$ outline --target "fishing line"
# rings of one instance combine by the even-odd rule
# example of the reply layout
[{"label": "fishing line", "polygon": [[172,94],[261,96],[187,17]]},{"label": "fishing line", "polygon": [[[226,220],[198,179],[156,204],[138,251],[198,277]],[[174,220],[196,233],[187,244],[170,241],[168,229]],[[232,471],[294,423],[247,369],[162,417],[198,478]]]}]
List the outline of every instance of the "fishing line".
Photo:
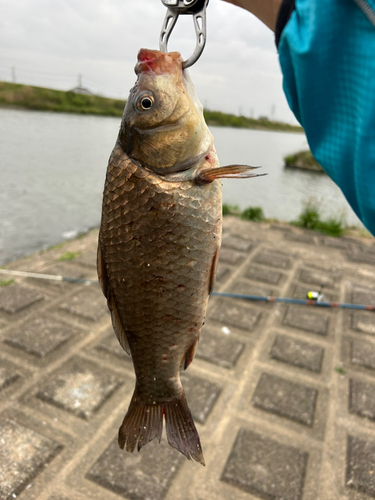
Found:
[{"label": "fishing line", "polygon": [[[268,302],[272,303],[276,302],[319,307],[332,308],[354,309],[359,310],[375,311],[375,305],[368,305],[345,303],[318,301],[319,300],[287,298],[268,296],[262,296],[246,294],[239,294],[223,292],[212,292],[212,296],[262,302]],[[99,282],[96,280],[92,280],[81,278],[73,278],[61,276],[10,270],[0,269],[0,274],[4,274],[22,277],[59,281],[89,285],[93,284],[98,286]]]}]

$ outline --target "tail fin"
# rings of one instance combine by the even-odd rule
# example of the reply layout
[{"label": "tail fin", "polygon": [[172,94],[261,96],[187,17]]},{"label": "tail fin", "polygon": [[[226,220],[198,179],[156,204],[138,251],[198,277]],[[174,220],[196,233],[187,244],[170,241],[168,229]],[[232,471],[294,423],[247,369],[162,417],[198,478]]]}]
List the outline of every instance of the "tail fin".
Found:
[{"label": "tail fin", "polygon": [[149,405],[149,406],[142,404],[137,396],[137,388],[134,393],[127,413],[119,430],[118,441],[120,447],[132,453],[137,445],[138,452],[143,446],[151,441],[155,438],[161,439],[163,427],[163,414],[165,415],[167,439],[169,444],[186,456],[189,460],[193,459],[205,466],[202,450],[198,433],[196,428],[184,394],[178,399],[168,402]]}]

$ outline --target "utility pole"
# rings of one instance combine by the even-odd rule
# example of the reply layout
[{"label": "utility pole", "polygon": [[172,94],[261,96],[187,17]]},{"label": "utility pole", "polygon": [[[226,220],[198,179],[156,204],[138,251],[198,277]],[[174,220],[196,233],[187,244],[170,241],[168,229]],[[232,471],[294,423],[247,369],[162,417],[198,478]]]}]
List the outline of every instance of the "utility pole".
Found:
[{"label": "utility pole", "polygon": [[11,69],[12,75],[12,82],[15,83],[16,83],[16,70],[14,66],[13,65]]},{"label": "utility pole", "polygon": [[78,77],[78,87],[81,88],[82,88],[82,74],[79,74]]}]

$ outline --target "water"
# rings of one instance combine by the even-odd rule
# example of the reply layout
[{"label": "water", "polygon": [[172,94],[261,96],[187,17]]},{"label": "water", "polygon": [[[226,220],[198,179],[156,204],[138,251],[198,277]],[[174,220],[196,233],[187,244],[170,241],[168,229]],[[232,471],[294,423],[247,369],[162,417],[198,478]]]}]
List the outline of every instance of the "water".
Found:
[{"label": "water", "polygon": [[[100,223],[101,202],[107,162],[115,141],[120,123],[120,118],[88,116],[0,109],[0,265],[71,237]],[[322,198],[326,215],[346,212],[346,220],[350,225],[360,224],[339,190],[327,176],[298,170],[287,170],[283,168],[283,156],[308,147],[304,134],[293,134],[212,127],[216,147],[222,164],[244,163],[261,166],[268,176],[255,179],[239,180],[224,180],[223,198],[226,203],[239,205],[242,209],[248,206],[261,206],[267,217],[290,221],[302,210],[302,201],[311,196]]]}]

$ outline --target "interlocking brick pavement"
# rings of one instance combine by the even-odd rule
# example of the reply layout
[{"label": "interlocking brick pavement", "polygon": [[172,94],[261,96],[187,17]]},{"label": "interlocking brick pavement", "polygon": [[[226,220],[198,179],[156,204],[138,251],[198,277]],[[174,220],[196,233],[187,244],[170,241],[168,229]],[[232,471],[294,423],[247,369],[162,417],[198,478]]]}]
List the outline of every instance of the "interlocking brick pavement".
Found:
[{"label": "interlocking brick pavement", "polygon": [[[16,278],[16,283],[0,289],[0,500],[47,500],[228,500],[370,500],[375,497],[375,313],[239,300],[212,297],[194,362],[181,377],[204,450],[206,468],[190,461],[167,445],[164,435],[160,444],[156,440],[132,455],[117,446],[117,431],[129,404],[135,381],[131,359],[121,348],[113,332],[104,298],[98,286]],[[230,217],[224,219],[223,247],[215,290],[245,294],[304,297],[307,291],[322,289],[326,300],[375,304],[375,247],[372,239],[332,238],[280,224],[257,224]],[[11,269],[96,279],[95,266],[97,230],[81,238],[7,265]],[[76,258],[68,262],[58,260],[66,252],[75,252]]]}]

